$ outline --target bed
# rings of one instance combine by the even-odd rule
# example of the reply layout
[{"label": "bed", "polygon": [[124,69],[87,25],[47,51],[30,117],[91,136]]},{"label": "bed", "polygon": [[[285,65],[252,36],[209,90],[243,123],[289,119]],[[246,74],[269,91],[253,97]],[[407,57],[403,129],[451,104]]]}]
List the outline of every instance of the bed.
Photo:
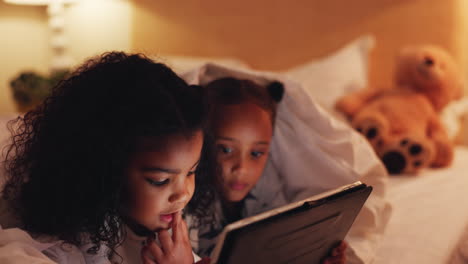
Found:
[{"label": "bed", "polygon": [[[468,211],[465,207],[466,191],[468,187],[468,146],[456,146],[455,161],[451,167],[443,169],[427,169],[417,176],[402,175],[390,177],[387,186],[386,200],[392,205],[392,212],[385,228],[384,234],[374,246],[373,252],[369,252],[370,260],[365,263],[391,264],[396,263],[466,263],[467,259],[468,239]],[[12,119],[12,115],[0,117],[0,138],[3,144],[8,136],[5,126],[7,120]],[[225,61],[226,66],[239,67],[239,64]]]},{"label": "bed", "polygon": [[[456,263],[451,261],[453,255],[464,249],[457,246],[459,242],[461,247],[466,247],[466,234],[463,238],[464,233],[468,231],[468,210],[466,210],[466,190],[468,190],[468,147],[459,145],[456,149],[455,159],[453,165],[447,169],[427,170],[417,177],[405,175],[392,177],[389,182],[387,190],[387,197],[394,208],[384,236],[377,251],[375,263]],[[466,257],[462,263],[466,263]]]},{"label": "bed", "polygon": [[[468,185],[467,169],[468,153],[468,146],[458,145],[455,151],[455,160],[450,167],[442,169],[426,169],[418,175],[402,175],[389,177],[387,182],[385,200],[391,205],[392,211],[387,222],[383,223],[384,229],[383,235],[369,242],[365,263],[456,263],[454,255],[459,258],[464,246],[464,236],[468,236],[468,211],[459,206],[463,201]],[[251,75],[253,79],[270,75],[277,76],[283,75],[294,81],[299,81],[315,99],[325,111],[336,119],[342,119],[333,109],[333,103],[340,95],[354,88],[349,88],[344,84],[364,85],[365,81],[366,55],[372,48],[375,39],[368,35],[357,39],[328,57],[318,61],[314,60],[301,66],[296,67],[280,74],[274,73],[255,72],[249,69],[245,70],[243,64],[235,61],[225,60],[221,64],[228,69],[234,69],[233,75],[242,78],[242,70]],[[315,91],[314,87],[323,85],[334,88],[335,92],[324,93],[321,89]],[[184,68],[184,61],[173,58],[172,64],[178,68]],[[347,69],[351,63],[354,67],[354,73],[350,75]],[[201,72],[217,70],[210,67],[202,68]],[[328,79],[326,84],[319,82]],[[199,64],[203,65],[204,59]]]}]

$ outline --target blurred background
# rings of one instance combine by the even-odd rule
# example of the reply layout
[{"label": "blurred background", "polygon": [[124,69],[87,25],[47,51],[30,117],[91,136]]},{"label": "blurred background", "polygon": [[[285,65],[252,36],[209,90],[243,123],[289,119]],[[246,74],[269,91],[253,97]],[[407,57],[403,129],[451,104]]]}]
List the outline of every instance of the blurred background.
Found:
[{"label": "blurred background", "polygon": [[[371,65],[369,78],[372,85],[381,85],[390,82],[393,59],[399,48],[404,45],[429,43],[438,44],[449,50],[456,59],[463,71],[467,68],[468,4],[466,0],[326,0],[302,0],[292,1],[270,0],[239,0],[233,1],[199,0],[74,0],[63,3],[58,0],[32,0],[28,1],[14,0],[0,0],[0,113],[12,113],[18,111],[9,82],[28,70],[47,79],[54,70],[76,66],[85,59],[109,50],[120,50],[130,52],[140,52],[163,57],[167,55],[216,58],[234,58],[255,69],[277,71],[284,70],[315,58],[323,57],[363,34],[372,34],[377,38],[376,47],[371,58]],[[61,8],[50,8],[59,1]]]}]

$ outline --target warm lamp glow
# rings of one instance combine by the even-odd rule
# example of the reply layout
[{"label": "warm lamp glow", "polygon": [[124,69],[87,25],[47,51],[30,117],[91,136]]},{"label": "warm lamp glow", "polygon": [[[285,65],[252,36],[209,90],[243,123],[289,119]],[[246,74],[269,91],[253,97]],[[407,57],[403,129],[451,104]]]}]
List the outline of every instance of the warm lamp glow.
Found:
[{"label": "warm lamp glow", "polygon": [[50,1],[48,0],[3,0],[7,3],[21,5],[46,5],[50,3]]},{"label": "warm lamp glow", "polygon": [[50,4],[54,2],[69,3],[75,2],[77,0],[3,0],[7,3],[21,5],[46,5]]},{"label": "warm lamp glow", "polygon": [[53,71],[68,69],[71,64],[71,59],[66,53],[66,40],[64,34],[63,35],[65,22],[64,19],[64,11],[65,5],[71,3],[76,2],[76,0],[3,0],[7,3],[21,5],[46,5],[49,19],[49,27],[51,32],[50,39],[50,44],[52,52],[52,56],[50,65],[50,69]]}]

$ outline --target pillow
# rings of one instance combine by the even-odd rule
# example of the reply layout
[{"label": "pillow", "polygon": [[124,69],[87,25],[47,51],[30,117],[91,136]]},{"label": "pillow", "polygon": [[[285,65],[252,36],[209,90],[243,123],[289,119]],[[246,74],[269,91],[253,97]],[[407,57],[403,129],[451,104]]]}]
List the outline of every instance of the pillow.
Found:
[{"label": "pillow", "polygon": [[312,93],[299,84],[280,74],[228,68],[212,64],[208,64],[181,76],[190,84],[204,85],[213,80],[224,77],[233,77],[243,79],[249,79],[261,85],[265,85],[274,80],[282,82],[285,87],[285,97],[279,105],[269,160],[262,177],[252,191],[252,195],[257,198],[254,204],[246,205],[247,215],[252,215],[279,205],[297,200],[359,180],[373,186],[374,190],[358,216],[346,239],[349,244],[349,263],[368,263],[372,261],[379,242],[382,237],[390,216],[391,208],[385,196],[386,184],[388,177],[386,170],[367,141],[358,133],[344,123],[334,118],[318,104],[314,101]]},{"label": "pillow", "polygon": [[367,86],[368,76],[368,60],[370,52],[374,46],[375,40],[373,36],[369,35],[365,35],[358,38],[332,54],[320,59],[316,59],[301,65],[292,68],[284,72],[289,78],[301,84],[313,98],[327,110],[335,114],[334,105],[338,98],[353,91]]},{"label": "pillow", "polygon": [[159,56],[152,56],[151,58],[166,64],[168,66],[176,73],[181,74],[185,72],[201,66],[207,63],[214,63],[228,67],[243,68],[249,68],[249,66],[244,62],[238,59],[231,58],[227,57],[202,57],[184,56],[164,55]]}]

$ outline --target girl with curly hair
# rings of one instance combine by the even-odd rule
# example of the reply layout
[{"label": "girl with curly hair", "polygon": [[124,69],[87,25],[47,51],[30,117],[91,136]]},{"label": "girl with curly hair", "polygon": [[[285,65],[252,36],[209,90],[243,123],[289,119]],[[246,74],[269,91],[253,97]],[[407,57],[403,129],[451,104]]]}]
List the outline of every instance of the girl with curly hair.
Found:
[{"label": "girl with curly hair", "polygon": [[154,62],[144,56],[113,52],[88,61],[57,86],[43,104],[8,125],[13,134],[5,162],[8,178],[2,193],[10,214],[20,227],[42,244],[41,252],[52,260],[61,263],[194,263],[194,258],[188,236],[185,222],[181,219],[182,210],[190,202],[188,213],[201,217],[206,213],[203,209],[212,199],[209,181],[213,163],[210,154],[210,141],[206,131],[207,109],[202,89],[197,86],[190,86],[165,65]]}]

